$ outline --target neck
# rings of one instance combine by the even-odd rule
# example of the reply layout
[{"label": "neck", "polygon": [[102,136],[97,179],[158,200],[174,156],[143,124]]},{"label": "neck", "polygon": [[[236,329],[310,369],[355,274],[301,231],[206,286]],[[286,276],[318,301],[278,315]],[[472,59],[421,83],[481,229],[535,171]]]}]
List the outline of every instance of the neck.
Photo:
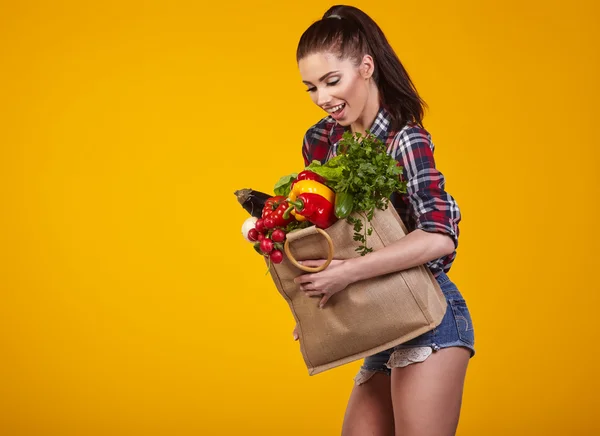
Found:
[{"label": "neck", "polygon": [[352,133],[361,133],[364,137],[367,129],[370,129],[375,120],[375,119],[380,108],[379,95],[378,89],[374,81],[371,81],[369,95],[364,110],[357,120],[350,126]]}]

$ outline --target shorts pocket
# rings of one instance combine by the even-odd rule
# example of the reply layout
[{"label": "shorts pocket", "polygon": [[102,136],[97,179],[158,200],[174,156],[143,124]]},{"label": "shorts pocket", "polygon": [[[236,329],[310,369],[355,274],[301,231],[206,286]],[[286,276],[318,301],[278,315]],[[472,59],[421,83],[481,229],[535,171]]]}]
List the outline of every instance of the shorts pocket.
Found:
[{"label": "shorts pocket", "polygon": [[445,295],[447,299],[455,299],[459,300],[463,298],[460,292],[455,284],[451,281],[448,281],[439,286],[441,289],[443,294]]},{"label": "shorts pocket", "polygon": [[448,301],[452,309],[460,340],[472,346],[474,345],[474,328],[470,314],[464,299],[460,298],[461,299],[452,299]]}]

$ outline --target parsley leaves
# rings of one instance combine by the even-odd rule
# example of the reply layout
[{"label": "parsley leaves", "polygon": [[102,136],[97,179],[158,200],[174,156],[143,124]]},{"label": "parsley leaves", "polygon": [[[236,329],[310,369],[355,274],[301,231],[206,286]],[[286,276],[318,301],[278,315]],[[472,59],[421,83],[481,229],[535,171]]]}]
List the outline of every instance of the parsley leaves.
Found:
[{"label": "parsley leaves", "polygon": [[387,148],[380,140],[368,131],[364,136],[359,133],[353,134],[347,130],[338,144],[338,155],[322,165],[319,161],[314,161],[306,168],[326,178],[328,186],[338,193],[346,192],[352,196],[353,200],[352,212],[364,217],[369,224],[368,229],[360,218],[351,215],[346,218],[347,222],[353,225],[354,233],[354,240],[362,244],[355,250],[363,256],[374,249],[367,247],[367,237],[371,235],[373,230],[371,222],[376,209],[384,210],[388,207],[390,198],[394,192],[406,193],[406,182],[401,179],[403,169],[393,157],[387,154]]}]

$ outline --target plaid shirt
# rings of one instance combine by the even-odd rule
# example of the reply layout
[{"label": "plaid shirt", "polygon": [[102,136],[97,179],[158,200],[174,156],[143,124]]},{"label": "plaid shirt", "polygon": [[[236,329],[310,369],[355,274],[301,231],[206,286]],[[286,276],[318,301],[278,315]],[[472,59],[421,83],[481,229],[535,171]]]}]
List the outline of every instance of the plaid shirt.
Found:
[{"label": "plaid shirt", "polygon": [[[393,156],[403,167],[403,180],[407,181],[407,194],[394,194],[390,199],[409,231],[420,229],[430,232],[438,232],[450,236],[457,248],[458,244],[459,229],[458,225],[461,219],[459,207],[451,195],[444,190],[445,179],[441,172],[436,169],[434,158],[434,145],[428,132],[415,124],[408,124],[400,130],[392,131],[390,113],[381,107],[370,130],[377,138],[387,145],[387,153]],[[304,137],[302,153],[306,167],[315,159],[323,164],[336,155],[337,146],[347,128],[338,124],[332,117],[327,116],[309,129]],[[434,275],[449,271],[456,256],[456,250],[449,255],[430,261],[426,265]]]}]

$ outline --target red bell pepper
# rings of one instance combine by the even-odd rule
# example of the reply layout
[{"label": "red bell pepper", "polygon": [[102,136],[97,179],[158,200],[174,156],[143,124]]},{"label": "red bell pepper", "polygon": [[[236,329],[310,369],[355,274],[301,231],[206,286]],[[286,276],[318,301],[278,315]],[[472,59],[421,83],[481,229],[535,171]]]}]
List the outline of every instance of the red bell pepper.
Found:
[{"label": "red bell pepper", "polygon": [[295,217],[284,218],[283,215],[285,213],[289,206],[287,202],[287,197],[283,196],[274,196],[266,200],[262,214],[262,218],[266,227],[270,229],[276,227],[285,227],[295,219]]},{"label": "red bell pepper", "polygon": [[308,170],[303,170],[305,171],[300,172],[296,178],[291,185],[291,189],[293,188],[295,183],[302,180],[312,180],[325,184],[325,178],[313,172]]},{"label": "red bell pepper", "polygon": [[329,227],[337,221],[334,204],[329,201],[320,195],[312,193],[304,193],[297,196],[295,201],[288,201],[290,208],[294,207],[297,213],[298,213],[305,217],[311,223],[320,228],[325,229]]}]

